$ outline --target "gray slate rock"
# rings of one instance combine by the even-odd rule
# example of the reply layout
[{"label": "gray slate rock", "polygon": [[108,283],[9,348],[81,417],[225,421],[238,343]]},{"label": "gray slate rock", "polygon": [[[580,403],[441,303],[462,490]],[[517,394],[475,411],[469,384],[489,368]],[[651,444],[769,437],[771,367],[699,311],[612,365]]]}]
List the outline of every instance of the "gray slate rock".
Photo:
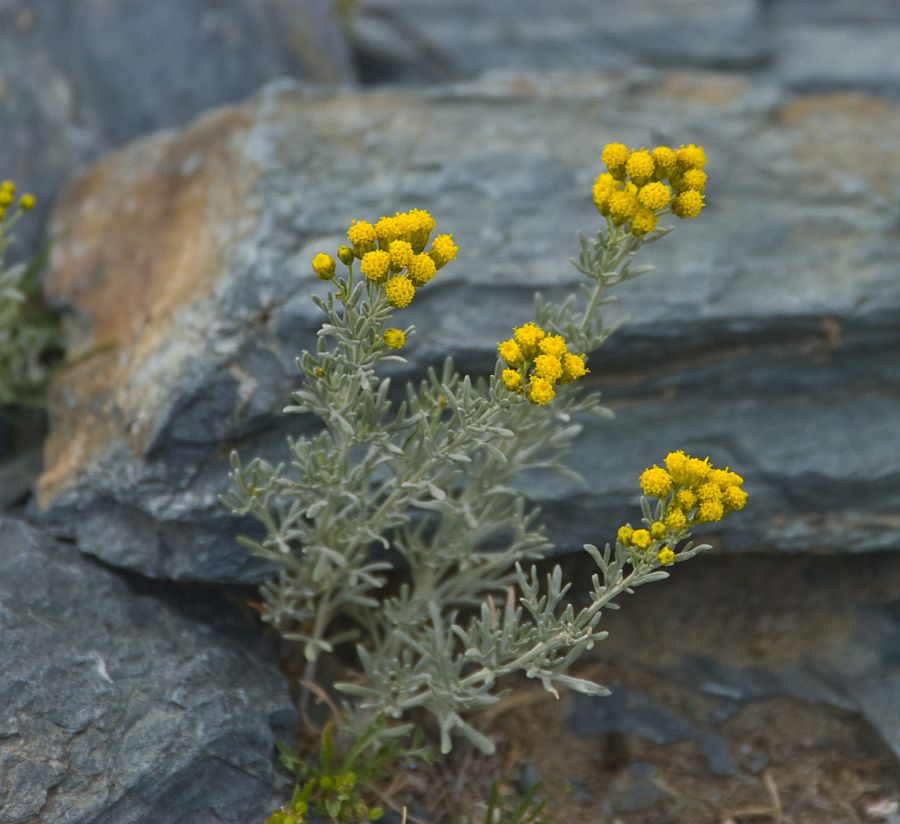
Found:
[{"label": "gray slate rock", "polygon": [[[896,276],[896,213],[889,205],[900,186],[900,164],[889,164],[900,108],[860,95],[782,96],[777,90],[715,75],[649,72],[629,81],[615,74],[500,75],[420,93],[392,92],[319,96],[277,84],[249,104],[201,121],[183,133],[140,142],[102,163],[68,191],[57,218],[79,238],[59,247],[47,285],[78,321],[69,340],[74,355],[92,354],[58,376],[51,392],[51,431],[39,493],[48,526],[110,563],[161,577],[248,581],[262,574],[233,541],[234,532],[253,528],[227,517],[216,498],[225,488],[228,449],[283,461],[285,434],[306,432],[316,422],[278,415],[296,384],[293,358],[312,345],[320,317],[308,297],[320,287],[307,268],[315,252],[336,249],[350,220],[419,205],[434,212],[440,230],[454,232],[461,254],[401,317],[417,325],[400,380],[451,354],[466,373],[493,369],[496,342],[531,315],[534,289],[559,298],[579,282],[566,260],[577,250],[576,229],[598,227],[589,192],[602,143],[700,142],[709,150],[708,210],[640,254],[659,269],[622,287],[608,321],[631,319],[591,360],[590,384],[602,390],[617,419],[588,424],[572,462],[587,484],[554,479],[527,483],[561,552],[609,539],[620,522],[639,518],[636,476],[674,447],[701,453],[746,475],[750,506],[711,535],[735,549],[846,551],[894,550],[900,541],[900,393],[900,281]],[[127,210],[163,187],[173,210],[141,214]]]},{"label": "gray slate rock", "polygon": [[746,67],[758,64],[768,53],[762,3],[757,0],[642,0],[626,3],[609,0],[542,0],[527,3],[505,0],[484,3],[477,0],[424,0],[416,5],[414,14],[402,0],[361,0],[353,20],[354,45],[359,54],[363,77],[370,80],[445,81],[474,76],[489,69],[508,68],[535,70],[623,68],[640,65],[694,67]]},{"label": "gray slate rock", "polygon": [[777,56],[771,69],[786,85],[799,90],[844,89],[861,89],[900,97],[900,50],[896,47],[900,37],[900,15],[895,15],[895,19],[889,21],[867,22],[853,21],[841,24],[798,23],[777,28],[773,34],[773,43]]},{"label": "gray slate rock", "polygon": [[[45,217],[60,185],[76,171],[108,149],[151,130],[182,125],[207,108],[243,99],[268,80],[285,75],[321,82],[346,82],[353,79],[350,53],[328,0],[139,0],[62,0],[1,0],[0,5],[0,120],[4,125],[4,138],[0,146],[0,176],[9,176],[38,196],[38,214]],[[32,249],[38,239],[39,221],[29,220],[18,227],[23,249]]]},{"label": "gray slate rock", "polygon": [[293,708],[272,652],[256,634],[221,616],[223,603],[192,594],[155,595],[139,582],[131,582],[22,522],[0,519],[0,822],[7,824],[243,824],[260,820],[280,801],[284,789],[272,766],[273,726],[284,737],[294,721]]}]

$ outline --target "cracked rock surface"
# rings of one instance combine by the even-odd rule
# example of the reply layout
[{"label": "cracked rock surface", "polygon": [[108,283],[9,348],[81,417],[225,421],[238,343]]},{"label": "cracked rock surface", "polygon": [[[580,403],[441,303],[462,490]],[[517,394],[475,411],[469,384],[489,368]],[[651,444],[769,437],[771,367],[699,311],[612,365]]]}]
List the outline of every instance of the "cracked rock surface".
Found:
[{"label": "cracked rock surface", "polygon": [[272,652],[262,638],[223,615],[224,601],[195,593],[153,591],[136,579],[133,583],[21,521],[0,518],[0,821],[4,824],[242,824],[263,818],[284,791],[271,763],[275,731],[284,738],[295,714]]}]

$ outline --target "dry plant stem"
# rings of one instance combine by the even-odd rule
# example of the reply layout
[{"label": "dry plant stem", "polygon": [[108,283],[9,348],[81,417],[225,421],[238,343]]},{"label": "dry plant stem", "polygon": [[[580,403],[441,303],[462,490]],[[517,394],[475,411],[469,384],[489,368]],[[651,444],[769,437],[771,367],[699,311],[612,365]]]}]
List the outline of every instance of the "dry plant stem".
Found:
[{"label": "dry plant stem", "polygon": [[311,660],[307,660],[305,665],[301,683],[301,690],[298,705],[299,713],[305,717],[307,713],[309,705],[310,689],[309,685],[314,683],[316,671],[316,659]]}]

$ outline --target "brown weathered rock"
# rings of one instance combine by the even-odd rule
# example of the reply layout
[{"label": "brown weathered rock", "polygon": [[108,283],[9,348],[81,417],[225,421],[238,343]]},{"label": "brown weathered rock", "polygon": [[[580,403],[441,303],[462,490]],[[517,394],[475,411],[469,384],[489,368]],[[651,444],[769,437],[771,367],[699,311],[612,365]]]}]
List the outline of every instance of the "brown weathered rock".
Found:
[{"label": "brown weathered rock", "polygon": [[588,195],[601,143],[700,142],[707,146],[711,176],[707,211],[641,255],[661,268],[624,287],[610,317],[634,317],[591,361],[592,378],[619,414],[617,422],[587,427],[573,462],[589,480],[584,488],[560,481],[532,490],[562,550],[607,539],[618,521],[635,516],[637,472],[675,447],[701,452],[743,471],[751,494],[751,511],[727,524],[720,537],[732,548],[864,550],[895,547],[900,541],[900,403],[897,399],[900,302],[891,196],[900,178],[894,134],[900,130],[900,107],[861,95],[824,95],[790,99],[742,80],[698,73],[650,73],[639,78],[509,74],[427,92],[316,95],[277,85],[246,104],[204,119],[183,132],[146,139],[105,160],[68,190],[55,221],[69,230],[55,252],[47,288],[73,311],[72,364],[57,377],[51,396],[52,430],[38,492],[50,526],[108,561],[152,575],[220,580],[249,579],[258,574],[232,539],[241,526],[219,506],[229,448],[284,460],[283,436],[314,423],[278,415],[295,384],[293,358],[312,344],[320,316],[307,297],[320,287],[308,269],[313,253],[336,247],[349,220],[418,205],[429,209],[460,244],[460,257],[404,316],[420,329],[409,347],[412,371],[453,352],[464,372],[492,369],[495,342],[530,314],[533,290],[560,295],[578,281],[564,261],[577,250],[574,229],[598,226]]},{"label": "brown weathered rock", "polygon": [[40,483],[42,495],[53,496],[77,468],[125,433],[130,450],[139,455],[149,448],[156,424],[151,414],[195,352],[197,344],[177,329],[182,311],[208,299],[225,265],[224,250],[247,230],[240,221],[253,221],[255,216],[246,202],[260,172],[239,159],[251,125],[251,111],[237,108],[212,115],[190,130],[183,139],[150,138],[132,146],[127,164],[119,156],[100,163],[68,189],[58,207],[64,233],[48,287],[57,301],[78,308],[71,325],[81,327],[70,336],[72,365],[53,390],[92,398],[90,415],[64,415],[56,422],[46,449],[55,459]]}]

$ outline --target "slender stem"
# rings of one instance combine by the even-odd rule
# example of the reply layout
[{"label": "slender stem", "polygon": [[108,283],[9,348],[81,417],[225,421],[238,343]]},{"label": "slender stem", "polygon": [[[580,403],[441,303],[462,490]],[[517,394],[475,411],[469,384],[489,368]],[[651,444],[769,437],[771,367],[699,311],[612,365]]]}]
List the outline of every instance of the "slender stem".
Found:
[{"label": "slender stem", "polygon": [[308,706],[310,692],[307,684],[312,683],[315,676],[317,659],[316,646],[321,641],[330,619],[330,600],[325,596],[317,608],[316,617],[311,636],[307,642],[313,644],[314,657],[307,661],[304,671],[299,700],[299,711],[304,715]]},{"label": "slender stem", "polygon": [[600,272],[597,273],[597,284],[583,315],[578,328],[581,333],[585,332],[590,319],[600,302],[609,284],[605,276],[605,272],[614,272],[632,250],[632,245],[629,241],[629,236],[620,235],[618,226],[612,225],[612,231],[607,233],[607,241],[602,253],[599,264]]},{"label": "slender stem", "polygon": [[606,284],[602,281],[598,281],[591,298],[586,308],[579,327],[579,332],[584,333],[586,330],[588,322],[596,309],[606,289]]},{"label": "slender stem", "polygon": [[301,690],[299,698],[299,711],[302,717],[306,715],[309,703],[309,699],[311,690],[308,685],[312,684],[314,681],[317,663],[317,659],[306,662],[301,683]]}]

